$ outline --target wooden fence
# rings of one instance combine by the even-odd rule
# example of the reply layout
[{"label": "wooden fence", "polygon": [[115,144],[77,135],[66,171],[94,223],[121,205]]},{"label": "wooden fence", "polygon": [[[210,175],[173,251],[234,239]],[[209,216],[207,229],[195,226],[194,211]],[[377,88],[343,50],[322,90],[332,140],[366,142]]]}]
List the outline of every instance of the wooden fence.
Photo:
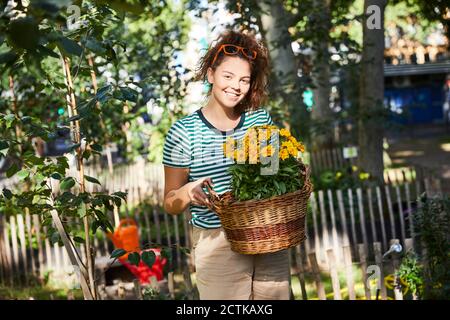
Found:
[{"label": "wooden fence", "polygon": [[[304,153],[303,158],[305,162],[310,164],[311,168],[313,174],[319,174],[327,170],[336,171],[343,171],[347,170],[353,166],[357,166],[357,157],[349,158],[344,158],[343,148],[333,148],[331,149],[326,149]],[[397,168],[388,168],[384,169],[384,181],[386,184],[411,182],[417,179],[422,180],[426,177],[430,177],[432,176],[436,178],[435,175],[430,173],[429,170],[418,165],[408,166]],[[357,151],[359,149],[355,147]]]},{"label": "wooden fence", "polygon": [[[320,299],[324,297],[323,284],[319,282],[321,272],[330,272],[335,300],[343,297],[339,293],[340,287],[337,281],[338,270],[344,270],[350,284],[356,282],[351,279],[351,266],[358,265],[365,271],[368,261],[380,262],[380,254],[388,249],[390,239],[399,239],[400,243],[410,245],[414,234],[411,216],[416,210],[415,200],[424,190],[430,193],[439,192],[440,186],[438,181],[426,179],[402,184],[388,184],[367,189],[327,190],[317,190],[312,193],[307,222],[307,239],[302,245],[292,249],[292,272],[299,280],[303,291],[306,277],[309,273],[317,284],[317,294]],[[190,217],[188,212],[175,216],[165,214],[162,208],[164,178],[162,166],[140,163],[116,168],[113,175],[88,169],[86,175],[98,177],[102,184],[101,188],[90,184],[91,191],[128,191],[128,200],[121,207],[107,213],[116,226],[122,217],[132,217],[138,222],[141,243],[158,243],[166,245],[174,245],[191,248],[191,226],[188,222]],[[77,283],[77,279],[64,248],[52,243],[38,216],[23,213],[9,216],[0,215],[0,282],[10,285],[27,285],[36,281],[40,282],[48,276],[52,279],[73,285]],[[188,298],[195,298],[191,282],[194,270],[190,255],[186,256],[181,254],[179,249],[173,249],[175,273],[183,277],[183,288],[189,290]],[[114,248],[112,244],[102,231],[98,231],[94,240],[95,254],[99,261],[108,257]],[[174,298],[174,273],[169,273],[168,278],[170,295]],[[79,227],[81,233],[82,224],[77,220],[67,222]],[[84,257],[84,249],[82,244],[78,244],[79,253]],[[351,288],[347,286],[349,297],[354,298]]]},{"label": "wooden fence", "polygon": [[[398,256],[383,258],[382,243],[374,242],[369,245],[373,255],[367,255],[367,247],[362,242],[356,245],[359,257],[355,259],[352,255],[353,246],[347,245],[338,247],[338,251],[334,248],[326,249],[327,264],[321,266],[318,262],[319,258],[316,251],[307,252],[303,244],[291,249],[291,258],[293,262],[290,274],[298,281],[295,285],[292,281],[291,289],[298,293],[294,295],[300,299],[339,300],[347,299],[352,300],[360,299],[369,300],[385,300],[390,299],[403,300],[406,293],[412,299],[416,298],[406,285],[399,289],[395,285],[395,272],[398,268],[400,263]],[[404,247],[406,252],[412,248],[412,238],[407,238]],[[343,256],[344,264],[340,265],[336,263],[336,251]],[[391,244],[400,242],[400,239],[390,239]]]}]

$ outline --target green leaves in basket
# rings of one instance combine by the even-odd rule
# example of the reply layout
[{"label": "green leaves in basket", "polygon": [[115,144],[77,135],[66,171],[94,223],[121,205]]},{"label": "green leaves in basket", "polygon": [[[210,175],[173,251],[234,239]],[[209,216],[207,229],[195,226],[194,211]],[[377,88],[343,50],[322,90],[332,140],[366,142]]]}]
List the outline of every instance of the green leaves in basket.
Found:
[{"label": "green leaves in basket", "polygon": [[299,167],[301,164],[297,159],[290,158],[283,161],[281,161],[278,172],[273,175],[261,175],[261,164],[240,164],[236,163],[231,165],[228,169],[232,177],[232,188],[233,196],[240,201],[244,201],[254,199],[264,199],[280,195],[297,191],[303,186],[304,181],[299,176]]}]

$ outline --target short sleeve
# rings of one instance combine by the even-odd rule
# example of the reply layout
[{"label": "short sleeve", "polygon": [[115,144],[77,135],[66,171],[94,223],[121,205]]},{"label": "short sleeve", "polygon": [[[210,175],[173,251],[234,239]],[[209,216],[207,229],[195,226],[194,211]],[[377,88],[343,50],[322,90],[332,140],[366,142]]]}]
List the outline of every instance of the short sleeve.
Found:
[{"label": "short sleeve", "polygon": [[187,131],[185,127],[182,122],[178,119],[170,128],[165,140],[163,150],[163,159],[162,163],[167,166],[174,167],[183,168],[187,168],[191,166],[191,148],[189,136]]},{"label": "short sleeve", "polygon": [[268,125],[272,125],[274,124],[272,119],[270,115],[267,111],[264,111],[266,115],[267,123]]}]

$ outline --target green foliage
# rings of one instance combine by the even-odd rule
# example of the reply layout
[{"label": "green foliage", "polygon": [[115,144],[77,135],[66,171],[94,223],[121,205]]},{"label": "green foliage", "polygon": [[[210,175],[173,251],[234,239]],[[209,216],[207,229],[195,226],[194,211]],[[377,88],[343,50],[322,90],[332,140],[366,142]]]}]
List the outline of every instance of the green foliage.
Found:
[{"label": "green foliage", "polygon": [[118,258],[126,254],[126,250],[119,248],[120,249],[115,249],[111,254],[110,258]]},{"label": "green foliage", "polygon": [[[71,122],[79,121],[83,133],[90,143],[94,141],[99,145],[114,143],[118,145],[123,157],[131,160],[140,154],[150,151],[154,155],[163,150],[152,148],[146,142],[152,139],[152,145],[158,145],[171,124],[153,118],[151,123],[143,124],[141,116],[153,111],[146,106],[155,105],[169,111],[170,122],[181,115],[183,106],[181,101],[186,92],[187,70],[183,70],[175,60],[187,38],[189,20],[184,9],[185,1],[153,3],[146,1],[81,1],[76,3],[81,9],[78,28],[68,29],[66,25],[70,18],[67,8],[73,1],[33,1],[26,9],[19,4],[13,11],[1,10],[0,33],[8,36],[0,42],[0,91],[9,91],[9,75],[13,80],[13,85],[18,105],[26,105],[30,108],[20,108],[12,112],[19,116],[27,109],[27,116],[35,116],[52,127],[68,128]],[[70,116],[60,107],[66,105],[66,87],[60,57],[68,56],[73,78],[75,98],[78,106],[78,115]],[[0,109],[11,110],[12,101],[3,98],[0,102]],[[95,72],[98,91],[94,93],[91,72]],[[15,18],[26,10],[26,18]],[[84,159],[89,161],[90,153],[85,152]]]},{"label": "green foliage", "polygon": [[402,262],[397,272],[397,276],[401,278],[404,282],[405,281],[408,287],[411,291],[414,296],[420,296],[423,289],[423,268],[420,264],[417,255],[411,251],[402,258]]},{"label": "green foliage", "polygon": [[449,249],[450,245],[449,241],[450,227],[450,199],[447,194],[441,197],[437,196],[429,199],[425,193],[418,199],[418,211],[414,217],[414,229],[417,237],[416,243],[422,243],[425,250],[419,258],[423,268],[424,289],[423,294],[423,299],[450,299],[450,260]]},{"label": "green foliage", "polygon": [[[18,190],[3,189],[0,199],[0,212],[7,214],[23,213],[26,208],[32,214],[38,214],[43,222],[43,225],[48,227],[48,237],[55,243],[61,241],[58,234],[51,226],[51,211],[55,209],[64,221],[79,217],[89,216],[96,227],[92,230],[94,234],[98,226],[105,230],[113,230],[112,225],[103,211],[112,208],[113,204],[118,205],[125,200],[125,194],[120,192],[109,195],[104,193],[90,193],[73,190],[77,183],[74,177],[67,176],[67,169],[69,169],[68,158],[64,156],[54,158],[35,155],[30,146],[28,140],[37,137],[47,140],[53,135],[48,126],[34,119],[31,127],[27,119],[14,117],[10,115],[0,114],[0,131],[5,133],[2,139],[2,145],[7,146],[7,151],[0,156],[15,160],[7,171],[7,177],[17,177],[21,184],[14,188]],[[21,141],[11,138],[18,126],[27,139]],[[55,195],[52,191],[52,179],[59,181],[60,193]],[[68,223],[65,229],[73,236],[77,236]],[[87,180],[98,183],[97,179],[88,176]],[[15,128],[11,127],[9,123],[14,123]],[[23,187],[22,191],[17,187]]]},{"label": "green foliage", "polygon": [[139,253],[137,252],[131,252],[128,256],[128,261],[133,265],[138,266],[141,259],[141,257]]},{"label": "green foliage", "polygon": [[366,188],[372,186],[376,184],[375,180],[371,178],[369,174],[361,170],[355,166],[350,166],[342,170],[332,171],[334,170],[326,170],[321,172],[317,175],[312,175],[312,180],[316,190],[335,190],[342,189],[340,190],[352,189],[359,188],[357,187]]},{"label": "green foliage", "polygon": [[298,177],[301,163],[293,158],[288,158],[284,160],[280,160],[279,169],[276,174],[270,175],[261,175],[261,167],[267,167],[267,165],[255,164],[234,164],[230,166],[229,171],[232,177],[232,182],[231,186],[234,198],[240,201],[255,199],[265,199],[274,196],[292,192],[300,189],[303,185],[304,181]]},{"label": "green foliage", "polygon": [[156,256],[154,252],[152,251],[144,251],[141,256],[142,260],[147,266],[152,267],[155,262],[156,258]]}]

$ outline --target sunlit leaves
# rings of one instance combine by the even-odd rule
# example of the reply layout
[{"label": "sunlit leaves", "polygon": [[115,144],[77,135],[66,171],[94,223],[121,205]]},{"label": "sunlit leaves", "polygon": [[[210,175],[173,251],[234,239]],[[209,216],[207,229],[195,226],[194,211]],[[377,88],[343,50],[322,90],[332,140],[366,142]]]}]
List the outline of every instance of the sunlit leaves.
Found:
[{"label": "sunlit leaves", "polygon": [[142,260],[147,266],[152,267],[156,260],[156,256],[154,252],[150,250],[148,251],[144,251],[141,256]]},{"label": "sunlit leaves", "polygon": [[78,43],[70,39],[65,37],[61,37],[57,43],[58,47],[63,51],[65,55],[74,55],[78,56],[81,55],[83,49],[82,48]]},{"label": "sunlit leaves", "polygon": [[8,41],[11,46],[17,49],[23,49],[32,50],[36,48],[39,42],[40,34],[38,24],[36,20],[32,17],[23,17],[11,21],[8,27],[8,31],[7,36]]},{"label": "sunlit leaves", "polygon": [[95,178],[87,175],[85,175],[84,178],[88,181],[92,183],[94,183],[100,185],[102,184]]},{"label": "sunlit leaves", "polygon": [[126,254],[127,253],[126,250],[119,248],[120,249],[116,249],[111,253],[110,258],[118,258]]},{"label": "sunlit leaves", "polygon": [[60,184],[60,189],[63,190],[67,190],[71,188],[75,185],[75,181],[74,178],[70,177],[66,177]]}]

